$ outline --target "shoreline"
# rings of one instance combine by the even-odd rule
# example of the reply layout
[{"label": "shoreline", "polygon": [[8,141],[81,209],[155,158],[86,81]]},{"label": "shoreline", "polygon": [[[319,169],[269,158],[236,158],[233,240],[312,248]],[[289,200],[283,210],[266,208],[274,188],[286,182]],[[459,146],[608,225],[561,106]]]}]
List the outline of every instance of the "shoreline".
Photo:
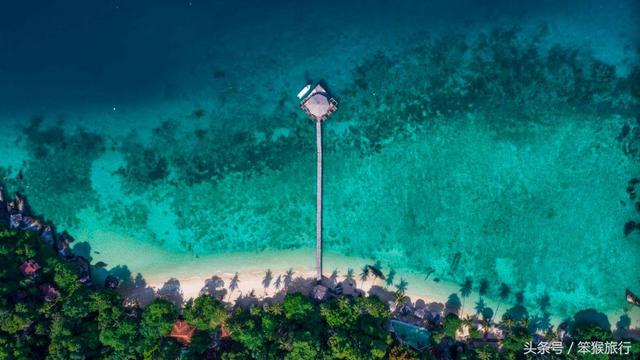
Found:
[{"label": "shoreline", "polygon": [[[256,300],[277,301],[287,292],[297,292],[308,293],[314,283],[315,273],[313,248],[292,250],[268,251],[260,253],[239,253],[205,256],[190,265],[147,272],[140,272],[145,280],[145,288],[123,289],[123,294],[130,298],[136,298],[143,303],[151,301],[154,296],[169,298],[176,297],[186,301],[210,290],[204,289],[208,281],[215,280],[208,284],[216,284],[212,295],[222,295],[222,300],[234,304],[238,301]],[[395,285],[402,279],[408,281],[408,288],[405,294],[410,305],[420,304],[422,306],[435,303],[444,305],[451,294],[460,295],[460,285],[450,281],[442,280],[438,282],[424,281],[423,276],[398,269],[394,282]],[[344,281],[348,267],[354,270],[354,286],[368,294],[373,287],[376,295],[387,292],[391,293],[395,291],[395,286],[385,286],[383,280],[367,280],[363,284],[359,278],[360,269],[365,265],[374,263],[362,258],[325,252],[323,260],[324,268],[324,277],[329,277],[334,269],[338,270],[337,282]],[[622,309],[618,310],[602,311],[609,319],[612,330],[616,330],[616,323],[623,314],[631,318],[630,329],[640,328],[640,312],[636,307],[627,312]],[[516,303],[512,297],[504,301],[497,300],[494,294],[482,297],[487,307],[495,311],[499,303],[499,308],[493,319],[498,319]],[[465,298],[460,298],[462,304],[458,314],[461,318],[476,315],[475,304],[481,298],[474,286],[471,294]],[[277,290],[275,284],[277,277],[283,278],[288,269],[293,269],[293,278],[297,285],[286,290],[282,286]],[[551,314],[550,324],[556,327],[568,318]],[[236,290],[229,292],[229,285],[236,272],[239,280]],[[269,286],[265,289],[263,282],[267,269],[273,273]],[[530,307],[529,319],[541,315],[539,310]],[[390,306],[390,298],[382,298]]]}]

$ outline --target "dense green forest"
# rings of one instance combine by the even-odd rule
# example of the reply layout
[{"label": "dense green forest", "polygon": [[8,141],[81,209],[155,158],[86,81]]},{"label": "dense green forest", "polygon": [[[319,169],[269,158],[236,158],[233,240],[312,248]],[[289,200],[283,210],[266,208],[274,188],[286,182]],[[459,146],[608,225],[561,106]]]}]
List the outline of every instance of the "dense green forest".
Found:
[{"label": "dense green forest", "polygon": [[[180,356],[187,359],[217,358],[228,359],[313,359],[317,358],[346,359],[383,359],[391,353],[410,358],[411,351],[394,341],[386,328],[390,313],[386,306],[375,297],[352,299],[340,298],[320,304],[301,294],[288,294],[283,303],[245,308],[232,308],[209,295],[202,295],[192,301],[187,302],[182,311],[169,301],[157,299],[143,309],[124,306],[122,297],[116,290],[97,286],[86,286],[80,282],[81,274],[74,261],[60,257],[37,234],[27,231],[5,230],[0,231],[1,308],[0,313],[0,359],[72,359],[95,358],[126,359],[174,359]],[[174,338],[168,337],[174,323],[179,317],[197,329],[190,342],[184,349]],[[41,266],[33,275],[23,275],[21,265],[30,260]],[[51,285],[59,295],[47,302],[41,289],[42,285]],[[223,323],[231,337],[220,337],[220,328]]]}]

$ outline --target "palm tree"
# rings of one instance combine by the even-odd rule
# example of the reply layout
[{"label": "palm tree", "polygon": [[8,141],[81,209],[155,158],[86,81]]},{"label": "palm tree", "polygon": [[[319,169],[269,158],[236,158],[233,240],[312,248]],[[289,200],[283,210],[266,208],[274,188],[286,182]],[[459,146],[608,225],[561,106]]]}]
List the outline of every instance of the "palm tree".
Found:
[{"label": "palm tree", "polygon": [[376,260],[374,264],[372,265],[371,266],[373,272],[382,273],[383,266],[380,260]]},{"label": "palm tree", "polygon": [[550,299],[549,295],[545,294],[538,299],[538,304],[540,308],[540,309],[543,313],[546,312],[546,311],[550,305]]},{"label": "palm tree", "polygon": [[347,273],[346,272],[345,278],[351,282],[354,280],[354,270],[352,268],[348,268]]},{"label": "palm tree", "polygon": [[490,327],[490,323],[485,319],[483,319],[481,320],[481,324],[483,331],[483,338],[486,339],[488,335]]},{"label": "palm tree", "polygon": [[362,282],[361,287],[364,287],[364,283],[366,282],[369,277],[369,267],[370,266],[366,265],[364,267],[363,265],[362,271],[360,274],[360,279]]},{"label": "palm tree", "polygon": [[488,280],[484,279],[482,279],[479,284],[478,291],[481,298],[486,295],[488,291],[490,286]]},{"label": "palm tree", "polygon": [[370,275],[374,278],[374,284],[377,279],[385,279],[384,273],[382,271],[382,266],[379,260],[373,265],[368,265]]},{"label": "palm tree", "polygon": [[518,305],[522,305],[524,302],[524,290],[522,290],[514,294],[516,302]]},{"label": "palm tree", "polygon": [[293,276],[294,272],[292,268],[290,268],[285,274],[283,281],[283,285],[285,290],[287,290],[293,280]]},{"label": "palm tree", "polygon": [[280,290],[282,283],[282,277],[283,276],[279,275],[278,276],[274,282],[274,286],[276,291]]},{"label": "palm tree", "polygon": [[229,293],[229,298],[233,292],[238,288],[239,280],[239,276],[238,272],[236,272],[230,282],[229,287],[230,292]]},{"label": "palm tree", "polygon": [[486,305],[483,299],[481,297],[476,303],[475,307],[476,313],[476,315],[480,315],[485,310],[486,306]]},{"label": "palm tree", "polygon": [[488,346],[484,346],[486,347],[482,347],[475,349],[476,352],[479,360],[491,360],[498,359],[498,355],[494,353],[496,350]]},{"label": "palm tree", "polygon": [[429,269],[428,267],[426,271],[426,275],[424,279],[424,280],[428,280],[428,278],[429,278],[431,274],[435,272],[435,269],[433,267],[429,267]]},{"label": "palm tree", "polygon": [[462,309],[464,312],[464,308],[465,300],[471,293],[473,285],[473,282],[471,278],[467,277],[462,285],[460,289],[460,294],[462,298]]},{"label": "palm tree", "polygon": [[331,275],[329,279],[331,286],[335,286],[336,282],[337,282],[338,274],[338,270],[336,269],[334,269],[331,274]]},{"label": "palm tree", "polygon": [[467,329],[470,329],[472,325],[473,321],[472,318],[468,315],[461,319],[460,318],[462,326],[467,327]]},{"label": "palm tree", "polygon": [[408,282],[402,278],[401,278],[399,283],[395,285],[397,292],[402,293],[400,294],[404,295],[408,287]]},{"label": "palm tree", "polygon": [[502,322],[507,329],[510,330],[515,326],[515,323],[511,316],[508,315],[503,318]]},{"label": "palm tree", "polygon": [[265,290],[266,291],[269,287],[273,278],[272,271],[269,269],[266,270],[265,275],[262,281],[262,284]]},{"label": "palm tree", "polygon": [[394,278],[396,274],[396,272],[394,269],[390,269],[386,277],[385,283],[387,287],[392,286],[393,284]]},{"label": "palm tree", "polygon": [[501,283],[498,294],[500,300],[497,305],[496,308],[494,315],[498,313],[500,306],[503,302],[507,300],[511,292],[511,291],[510,287],[506,284],[505,283]]},{"label": "palm tree", "polygon": [[404,294],[404,292],[399,291],[395,291],[397,292],[394,292],[394,300],[396,304],[396,306],[400,305],[404,303],[406,299],[406,297]]}]

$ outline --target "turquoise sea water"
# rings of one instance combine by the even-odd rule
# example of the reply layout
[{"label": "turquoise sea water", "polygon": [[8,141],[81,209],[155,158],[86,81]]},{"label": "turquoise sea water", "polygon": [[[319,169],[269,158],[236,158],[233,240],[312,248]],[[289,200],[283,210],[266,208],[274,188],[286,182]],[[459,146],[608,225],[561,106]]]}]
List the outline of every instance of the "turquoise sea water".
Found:
[{"label": "turquoise sea water", "polygon": [[[640,291],[640,232],[624,233],[625,223],[640,217],[627,188],[630,180],[640,176],[640,71],[638,67],[638,3],[624,2],[613,8],[603,2],[538,2],[516,6],[503,2],[419,3],[359,2],[331,7],[334,12],[285,4],[240,6],[222,2],[183,2],[171,5],[137,4],[114,1],[95,7],[84,4],[53,4],[43,9],[20,4],[2,24],[0,121],[3,125],[0,164],[0,182],[27,195],[34,210],[91,245],[95,261],[110,247],[109,240],[91,235],[105,231],[175,253],[204,254],[303,248],[313,251],[315,198],[315,128],[299,109],[295,94],[309,80],[323,80],[340,102],[339,111],[325,123],[325,250],[382,261],[388,269],[433,275],[427,280],[490,282],[493,297],[502,282],[523,293],[526,305],[535,309],[538,299],[549,296],[554,316],[562,317],[587,307],[618,312],[626,308],[624,288]],[[64,14],[69,21],[57,21],[50,14]]]}]

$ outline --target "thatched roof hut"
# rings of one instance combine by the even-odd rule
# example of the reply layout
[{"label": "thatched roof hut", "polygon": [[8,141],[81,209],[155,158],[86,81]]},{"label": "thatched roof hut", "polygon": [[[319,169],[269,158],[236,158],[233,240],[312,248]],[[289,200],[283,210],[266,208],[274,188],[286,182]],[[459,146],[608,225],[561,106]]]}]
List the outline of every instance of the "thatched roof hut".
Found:
[{"label": "thatched roof hut", "polygon": [[324,120],[337,110],[337,103],[334,99],[330,97],[327,91],[322,86],[318,84],[311,92],[301,103],[301,107],[313,120],[320,121]]},{"label": "thatched roof hut", "polygon": [[40,266],[35,260],[31,259],[26,261],[20,266],[20,271],[26,276],[34,276],[39,268],[40,270]]},{"label": "thatched roof hut", "polygon": [[188,324],[185,320],[177,320],[173,325],[169,336],[176,339],[177,342],[186,347],[191,341],[193,334],[195,333],[196,327]]}]

